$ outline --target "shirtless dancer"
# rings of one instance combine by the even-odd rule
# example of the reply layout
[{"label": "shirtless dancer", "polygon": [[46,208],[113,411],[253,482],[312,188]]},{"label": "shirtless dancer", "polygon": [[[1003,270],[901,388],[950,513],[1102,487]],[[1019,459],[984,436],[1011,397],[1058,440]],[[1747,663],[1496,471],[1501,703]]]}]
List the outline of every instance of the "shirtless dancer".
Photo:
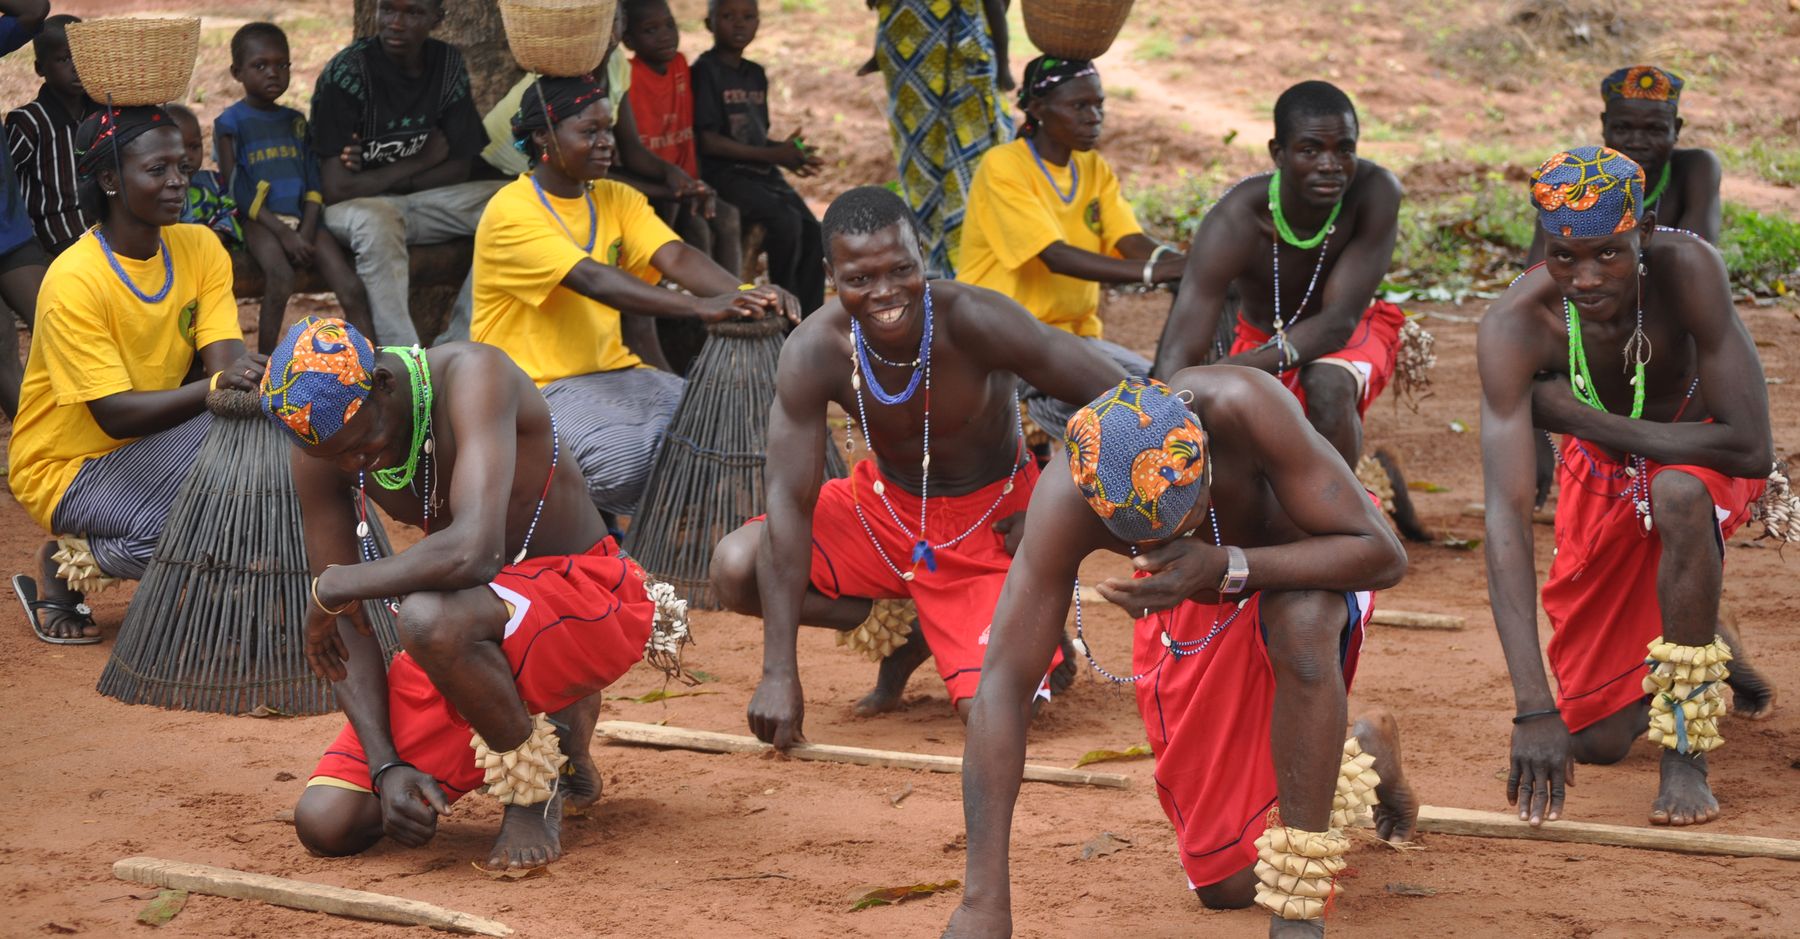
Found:
[{"label": "shirtless dancer", "polygon": [[[856,706],[864,715],[898,707],[909,674],[933,655],[958,713],[966,716],[979,677],[987,630],[1038,470],[1020,435],[1015,376],[1061,400],[1084,401],[1125,377],[1123,370],[1077,337],[1042,324],[1015,302],[993,291],[948,281],[928,281],[912,212],[898,196],[880,187],[860,187],[836,199],[823,220],[829,272],[838,294],[792,333],[782,351],[769,427],[768,512],[722,540],[711,563],[715,585],[727,607],[765,621],[764,672],[748,712],[755,735],[784,749],[801,738],[804,704],[796,657],[797,626],[802,623],[850,631],[870,617],[872,599],[910,597],[917,606],[919,630],[882,662],[877,687]],[[842,406],[874,453],[844,479],[821,484],[829,402]]]},{"label": "shirtless dancer", "polygon": [[[1513,686],[1516,710],[1506,794],[1532,826],[1560,817],[1574,762],[1613,763],[1625,758],[1639,733],[1662,745],[1660,789],[1649,814],[1656,824],[1686,825],[1710,821],[1720,810],[1707,782],[1707,751],[1718,746],[1723,684],[1733,687],[1733,713],[1758,720],[1772,707],[1774,692],[1746,663],[1741,645],[1718,625],[1724,540],[1745,521],[1772,465],[1773,453],[1766,388],[1756,350],[1734,307],[1720,254],[1698,236],[1655,228],[1656,213],[1642,209],[1644,176],[1638,165],[1613,149],[1584,147],[1554,155],[1532,175],[1531,195],[1547,243],[1547,260],[1518,279],[1482,318],[1478,339],[1489,593]],[[1534,424],[1560,435],[1555,554],[1541,600],[1555,632],[1545,652],[1558,683],[1554,698],[1539,661],[1531,521]]]},{"label": "shirtless dancer", "polygon": [[[582,807],[598,799],[600,782],[588,750],[603,689],[642,657],[654,614],[639,567],[619,556],[532,380],[496,348],[471,343],[377,350],[344,321],[308,319],[294,326],[277,349],[262,387],[264,409],[297,443],[291,460],[314,578],[305,650],[313,671],[330,680],[349,722],[323,756],[295,810],[296,833],[310,852],[331,857],[360,853],[386,835],[411,848],[428,842],[452,801],[480,787],[507,805],[490,867],[537,867],[559,858],[562,809]],[[415,546],[390,557],[377,558],[365,519],[369,502],[427,533]],[[402,651],[387,668],[364,614],[363,602],[397,600]]]}]

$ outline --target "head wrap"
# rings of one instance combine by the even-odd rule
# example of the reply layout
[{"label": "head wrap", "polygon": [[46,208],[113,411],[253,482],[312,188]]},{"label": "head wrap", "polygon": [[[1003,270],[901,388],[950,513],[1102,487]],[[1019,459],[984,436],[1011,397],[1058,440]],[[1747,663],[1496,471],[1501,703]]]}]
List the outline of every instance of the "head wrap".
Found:
[{"label": "head wrap", "polygon": [[354,417],[370,393],[376,352],[368,340],[343,319],[307,317],[290,328],[270,358],[260,389],[263,411],[304,446],[317,446],[338,432]]},{"label": "head wrap", "polygon": [[1654,101],[1677,105],[1685,83],[1684,79],[1678,74],[1650,65],[1639,65],[1620,69],[1606,76],[1601,82],[1600,89],[1603,102],[1608,103],[1622,99]]},{"label": "head wrap", "polygon": [[108,165],[120,165],[125,148],[143,134],[159,128],[176,126],[171,117],[164,109],[152,105],[115,108],[103,107],[89,115],[78,127],[75,139],[78,176],[90,176]]},{"label": "head wrap", "polygon": [[541,77],[531,83],[522,96],[519,110],[512,119],[511,125],[516,147],[523,149],[524,143],[534,131],[550,129],[562,121],[574,116],[596,100],[607,96],[607,86],[590,75],[572,77]]},{"label": "head wrap", "polygon": [[1558,153],[1543,163],[1531,176],[1531,195],[1543,230],[1553,235],[1582,238],[1606,236],[1635,229],[1643,206],[1644,174],[1639,165],[1619,152],[1605,147],[1586,146]]},{"label": "head wrap", "polygon": [[1176,529],[1206,490],[1207,445],[1205,433],[1184,400],[1161,382],[1131,377],[1080,410],[1068,422],[1065,439],[1070,471],[1078,489],[1116,537],[1131,543],[1167,540],[1179,534]]},{"label": "head wrap", "polygon": [[[1097,75],[1097,69],[1090,59],[1062,59],[1041,54],[1027,64],[1017,97],[1017,105],[1022,111],[1033,101],[1044,98],[1060,85],[1078,78]],[[1020,132],[1027,135],[1036,130],[1037,123],[1027,114]]]}]

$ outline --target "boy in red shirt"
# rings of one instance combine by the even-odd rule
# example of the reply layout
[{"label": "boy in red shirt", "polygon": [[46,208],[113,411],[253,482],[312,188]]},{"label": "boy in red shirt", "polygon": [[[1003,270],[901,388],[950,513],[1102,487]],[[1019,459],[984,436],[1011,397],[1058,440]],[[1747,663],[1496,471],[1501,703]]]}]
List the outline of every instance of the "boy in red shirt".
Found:
[{"label": "boy in red shirt", "polygon": [[[622,43],[633,52],[630,92],[627,97],[641,142],[647,150],[675,165],[695,179],[700,177],[694,130],[694,105],[688,60],[679,50],[679,28],[666,0],[627,0],[624,7],[627,24]],[[742,270],[739,216],[736,208],[720,200],[713,200],[711,217],[701,218],[688,201],[655,202],[656,208],[686,242],[710,254],[719,265],[734,272]]]}]

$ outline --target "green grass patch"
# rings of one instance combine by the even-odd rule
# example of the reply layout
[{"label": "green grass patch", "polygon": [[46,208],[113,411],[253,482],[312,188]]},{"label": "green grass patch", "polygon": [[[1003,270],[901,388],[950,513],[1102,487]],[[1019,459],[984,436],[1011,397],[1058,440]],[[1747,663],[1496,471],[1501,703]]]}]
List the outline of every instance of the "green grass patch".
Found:
[{"label": "green grass patch", "polygon": [[1535,214],[1519,186],[1492,172],[1473,184],[1469,190],[1428,200],[1408,200],[1402,204],[1398,239],[1390,272],[1382,287],[1382,293],[1458,302],[1471,295],[1484,296],[1501,290],[1521,269],[1532,238]]},{"label": "green grass patch", "polygon": [[1770,139],[1753,139],[1745,145],[1727,143],[1719,145],[1716,150],[1728,173],[1757,176],[1770,183],[1793,187],[1800,186],[1800,141],[1793,138],[1774,138]]},{"label": "green grass patch", "polygon": [[1165,61],[1173,57],[1176,51],[1175,41],[1165,32],[1153,32],[1146,36],[1138,43],[1134,53],[1134,58],[1147,62]]},{"label": "green grass patch", "polygon": [[1763,213],[1735,203],[1728,202],[1723,205],[1720,248],[1735,290],[1761,296],[1785,296],[1794,290],[1796,281],[1800,279],[1800,223],[1777,215]]},{"label": "green grass patch", "polygon": [[1190,242],[1206,211],[1214,205],[1224,189],[1212,174],[1195,174],[1183,168],[1174,184],[1138,188],[1131,199],[1134,211],[1140,224],[1151,234],[1163,240],[1181,244]]}]

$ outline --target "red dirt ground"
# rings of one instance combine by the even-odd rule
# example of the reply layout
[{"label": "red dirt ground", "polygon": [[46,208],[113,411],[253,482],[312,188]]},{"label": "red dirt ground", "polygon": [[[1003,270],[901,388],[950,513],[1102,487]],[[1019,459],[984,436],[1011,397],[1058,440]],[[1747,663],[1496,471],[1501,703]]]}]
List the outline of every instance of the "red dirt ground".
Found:
[{"label": "red dirt ground", "polygon": [[[143,853],[403,895],[503,920],[527,936],[934,936],[958,901],[954,892],[899,906],[848,912],[858,889],[962,877],[962,819],[957,778],[928,773],[597,745],[607,793],[594,816],[565,826],[566,857],[546,878],[493,883],[467,867],[485,854],[500,812],[481,797],[464,800],[429,847],[413,852],[384,845],[353,861],[310,858],[282,820],[340,717],[256,720],[126,707],[93,691],[130,594],[117,590],[94,600],[109,641],[99,647],[55,648],[34,642],[17,612],[0,613],[0,705],[12,743],[0,767],[11,806],[0,825],[7,935],[127,935],[150,890],[111,879],[113,860]],[[1789,863],[1428,835],[1417,852],[1359,843],[1330,927],[1339,936],[1639,937],[1674,929],[1705,935],[1791,936],[1800,933],[1800,869]],[[1106,765],[1133,778],[1127,791],[1025,786],[1013,834],[1015,912],[1019,936],[1261,936],[1266,922],[1258,912],[1206,913],[1184,888],[1172,832],[1154,799],[1147,760]],[[1372,629],[1351,711],[1384,705],[1399,714],[1411,779],[1426,803],[1500,810],[1511,697],[1487,605],[1480,552],[1411,546],[1412,571],[1382,605],[1467,616],[1465,632]],[[1216,159],[1253,170],[1256,150],[1208,144],[1236,113],[1251,140],[1265,118],[1275,74],[1300,62],[1267,55],[1282,28],[1312,62],[1327,61],[1333,29],[1283,1],[1261,15],[1232,2],[1179,47],[1187,75],[1173,95],[1207,116],[1168,114],[1146,78],[1114,110],[1115,162],[1154,163],[1147,176]],[[1438,344],[1437,392],[1415,414],[1382,401],[1369,415],[1369,440],[1399,454],[1411,478],[1446,490],[1415,494],[1427,522],[1439,534],[1479,538],[1482,526],[1458,511],[1480,497],[1472,305],[1430,308]],[[809,134],[855,156],[806,188],[815,196],[890,173],[878,111],[835,120],[847,74],[817,61],[867,50],[870,25],[859,4],[837,2],[764,29],[769,44],[808,33],[814,45],[761,54],[806,103]],[[807,631],[800,644],[813,741],[959,755],[963,733],[929,667],[911,685],[904,711],[856,720],[848,707],[873,682],[873,667],[836,649],[823,631]],[[1706,831],[1792,837],[1800,807],[1800,720],[1790,704],[1764,724],[1728,721],[1712,777],[1726,814]],[[696,696],[651,705],[610,699],[603,716],[738,733],[759,670],[760,624],[740,616],[699,614],[689,664],[718,677]],[[1747,18],[1768,44],[1720,69],[1718,99],[1696,123],[1719,134],[1772,93],[1792,106],[1798,90],[1775,76],[1792,55],[1795,18],[1717,2],[1687,6],[1656,35],[1681,37],[1696,57],[1717,46],[1728,15]],[[1790,626],[1800,595],[1782,555],[1739,534],[1728,551],[1727,596],[1761,665],[1791,701],[1800,685],[1800,639]],[[1446,137],[1479,140],[1481,84],[1432,69],[1415,13],[1381,19],[1406,5],[1371,1],[1342,20],[1411,72],[1385,87],[1397,106],[1442,101]],[[1039,717],[1030,740],[1031,761],[1066,766],[1091,749],[1121,749],[1144,739],[1131,699],[1084,670],[1080,682]],[[402,936],[398,928],[196,896],[168,929],[178,936]],[[1800,377],[1800,319],[1791,303],[1741,308],[1769,372],[1778,451],[1800,450],[1800,405],[1785,387]],[[1622,765],[1581,768],[1567,814],[1583,820],[1642,825],[1655,788],[1655,753],[1642,742]],[[1109,336],[1148,352],[1168,301],[1165,294],[1109,302]],[[0,499],[0,571],[29,570],[41,534],[12,500]],[[1126,661],[1130,627],[1117,609],[1094,610],[1093,647],[1104,663]],[[232,16],[343,14],[346,2],[233,7]],[[1104,829],[1132,842],[1115,855],[1079,862],[1080,845]],[[659,677],[639,668],[610,691],[622,699],[659,688]],[[1149,68],[1115,51],[1108,74],[1143,74]],[[6,101],[26,83],[10,60],[0,74]],[[1751,180],[1750,186],[1780,208],[1794,191]],[[1124,42],[1141,43],[1153,30],[1135,16]],[[1549,530],[1539,528],[1539,572],[1548,564]],[[1522,108],[1534,78],[1501,103]],[[1096,559],[1089,576],[1120,569],[1116,559]],[[880,101],[872,80],[855,93]],[[822,29],[861,16],[853,30]]]}]

